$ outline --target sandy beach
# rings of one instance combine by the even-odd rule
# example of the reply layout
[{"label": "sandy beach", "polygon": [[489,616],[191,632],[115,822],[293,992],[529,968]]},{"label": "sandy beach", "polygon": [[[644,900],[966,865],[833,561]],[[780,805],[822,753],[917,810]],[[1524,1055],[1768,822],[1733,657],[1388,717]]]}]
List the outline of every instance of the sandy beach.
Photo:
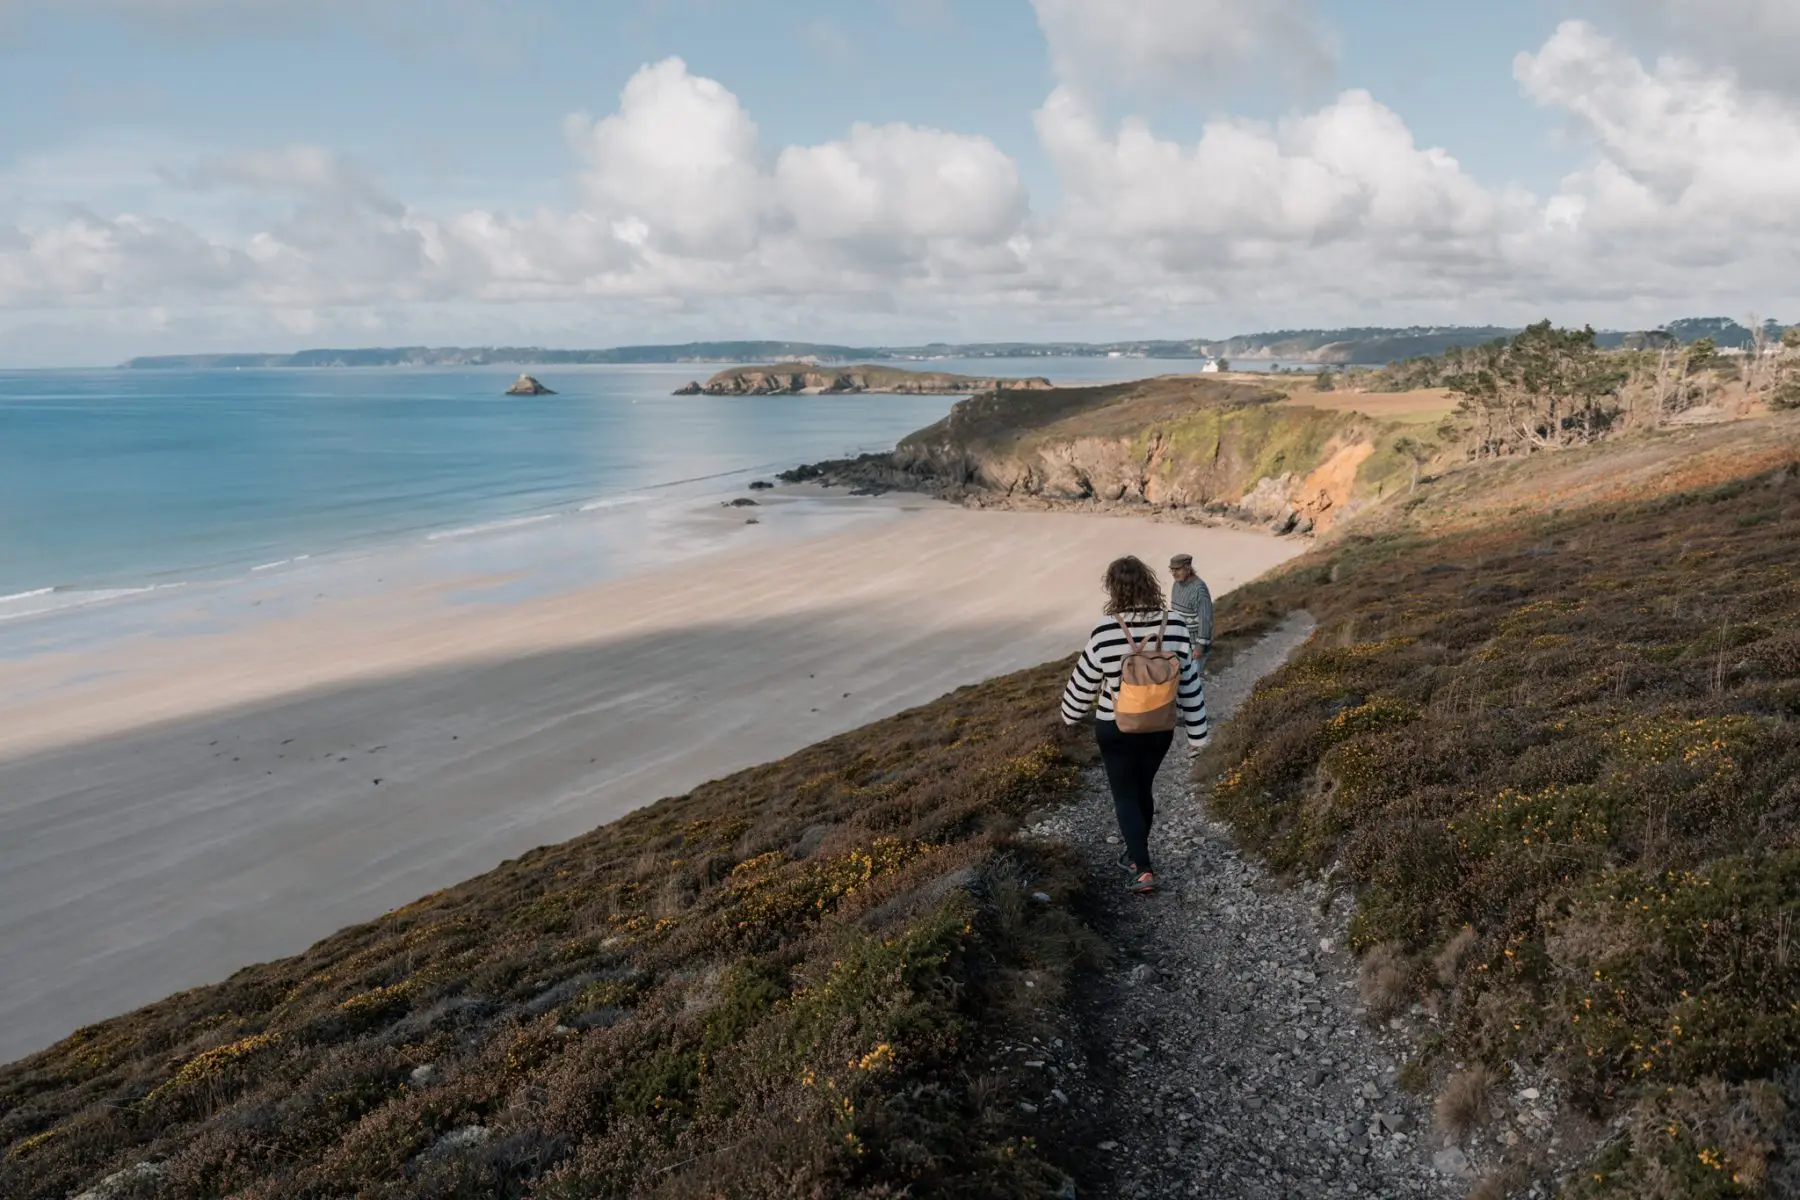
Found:
[{"label": "sandy beach", "polygon": [[968,511],[915,501],[890,501],[882,519],[815,539],[748,541],[705,558],[624,579],[499,602],[455,602],[442,586],[405,586],[223,626],[0,661],[0,1060],[31,1053],[83,1025],[261,960],[299,951],[320,937],[718,775],[774,758],[980,679],[1073,652],[1098,609],[1098,575],[1108,558],[1132,551],[1160,565],[1174,551],[1192,552],[1217,593],[1254,578],[1301,547],[1255,534],[1076,515]]}]

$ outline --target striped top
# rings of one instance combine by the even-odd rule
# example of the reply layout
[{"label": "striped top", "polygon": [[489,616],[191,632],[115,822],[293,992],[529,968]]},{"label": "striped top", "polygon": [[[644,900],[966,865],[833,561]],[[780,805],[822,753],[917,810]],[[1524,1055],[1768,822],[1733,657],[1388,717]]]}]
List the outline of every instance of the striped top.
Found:
[{"label": "striped top", "polygon": [[1186,620],[1194,637],[1203,648],[1211,645],[1214,623],[1213,602],[1210,592],[1204,580],[1196,574],[1191,580],[1173,582],[1169,598],[1172,609]]},{"label": "striped top", "polygon": [[[1119,683],[1122,662],[1130,647],[1117,621],[1109,617],[1096,625],[1064,691],[1060,710],[1065,723],[1073,725],[1093,710],[1101,721],[1114,721],[1114,699]],[[1191,746],[1198,747],[1207,741],[1209,730],[1201,673],[1193,658],[1189,630],[1179,614],[1168,614],[1164,646],[1180,655],[1182,667],[1178,697],[1179,714]],[[1164,619],[1163,612],[1121,614],[1140,646],[1147,642],[1153,646]]]}]

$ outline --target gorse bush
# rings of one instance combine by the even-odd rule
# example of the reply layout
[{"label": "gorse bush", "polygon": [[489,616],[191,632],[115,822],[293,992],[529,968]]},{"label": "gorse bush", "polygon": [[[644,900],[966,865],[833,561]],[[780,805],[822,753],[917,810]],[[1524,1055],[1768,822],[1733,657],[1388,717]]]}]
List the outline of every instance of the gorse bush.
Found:
[{"label": "gorse bush", "polygon": [[[1744,482],[1644,505],[1525,520],[1446,540],[1390,537],[1347,543],[1230,599],[1226,622],[1306,606],[1321,622],[1311,643],[1253,694],[1211,754],[1212,800],[1250,844],[1286,871],[1333,871],[1359,890],[1352,930],[1372,1005],[1430,999],[1445,1016],[1444,1056],[1488,1062],[1548,1061],[1569,1079],[1578,1104],[1596,1118],[1628,1111],[1642,1132],[1618,1144],[1582,1185],[1581,1196],[1756,1194],[1785,1105],[1800,1103],[1781,1080],[1800,1057],[1800,604],[1800,473],[1794,465]],[[1672,1104],[1690,1115],[1655,1124]]]},{"label": "gorse bush", "polygon": [[1056,1130],[1050,1115],[1023,1131],[1004,1086],[974,1084],[986,1037],[1003,1020],[1015,1038],[1097,947],[1064,906],[1025,902],[1032,890],[1066,899],[1081,886],[1074,858],[1008,837],[1027,811],[1065,799],[1076,779],[1053,716],[1062,664],[987,684],[658,805],[330,938],[304,953],[80,1031],[55,1047],[0,1071],[0,1196],[66,1197],[115,1174],[115,1197],[589,1197],[593,1196],[1044,1195],[1064,1178],[1025,1134]]}]

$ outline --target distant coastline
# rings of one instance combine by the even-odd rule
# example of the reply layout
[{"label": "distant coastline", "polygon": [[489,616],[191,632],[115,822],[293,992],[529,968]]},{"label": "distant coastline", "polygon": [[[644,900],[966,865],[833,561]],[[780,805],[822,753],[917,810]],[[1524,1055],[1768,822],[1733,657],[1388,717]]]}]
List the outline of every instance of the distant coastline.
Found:
[{"label": "distant coastline", "polygon": [[[1325,365],[1380,365],[1516,335],[1518,328],[1493,326],[1412,326],[1273,331],[1219,339],[1133,340],[1110,342],[997,342],[864,347],[792,341],[717,341],[591,349],[555,349],[536,347],[400,347],[303,350],[295,353],[211,353],[136,357],[121,364],[124,369],[230,370],[240,369],[606,365],[707,363],[722,364],[921,362],[955,358],[1111,358],[1284,360]],[[1751,331],[1729,318],[1710,317],[1674,320],[1661,327],[1685,344],[1709,336],[1721,349],[1748,346]],[[1626,331],[1603,331],[1597,341],[1604,348],[1624,345],[1639,334]]]}]

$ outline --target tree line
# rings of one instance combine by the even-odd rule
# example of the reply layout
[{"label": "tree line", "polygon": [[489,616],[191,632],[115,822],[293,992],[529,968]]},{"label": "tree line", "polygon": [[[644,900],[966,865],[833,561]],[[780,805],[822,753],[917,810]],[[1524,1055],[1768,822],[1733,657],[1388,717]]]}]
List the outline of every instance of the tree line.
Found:
[{"label": "tree line", "polygon": [[[1624,429],[1661,427],[1697,407],[1728,403],[1747,409],[1758,404],[1775,409],[1800,408],[1800,325],[1781,331],[1770,323],[1752,321],[1753,343],[1741,352],[1724,354],[1710,337],[1685,345],[1666,330],[1637,335],[1626,349],[1602,349],[1593,328],[1562,329],[1546,319],[1512,336],[1369,370],[1345,372],[1341,382],[1327,374],[1318,383],[1322,391],[1345,385],[1364,391],[1400,391],[1428,388],[1447,388],[1458,401],[1457,418],[1438,431],[1441,442],[1461,442],[1470,457],[1488,458],[1579,446]],[[1395,448],[1413,459],[1423,450],[1414,439],[1401,439],[1412,444]]]}]

